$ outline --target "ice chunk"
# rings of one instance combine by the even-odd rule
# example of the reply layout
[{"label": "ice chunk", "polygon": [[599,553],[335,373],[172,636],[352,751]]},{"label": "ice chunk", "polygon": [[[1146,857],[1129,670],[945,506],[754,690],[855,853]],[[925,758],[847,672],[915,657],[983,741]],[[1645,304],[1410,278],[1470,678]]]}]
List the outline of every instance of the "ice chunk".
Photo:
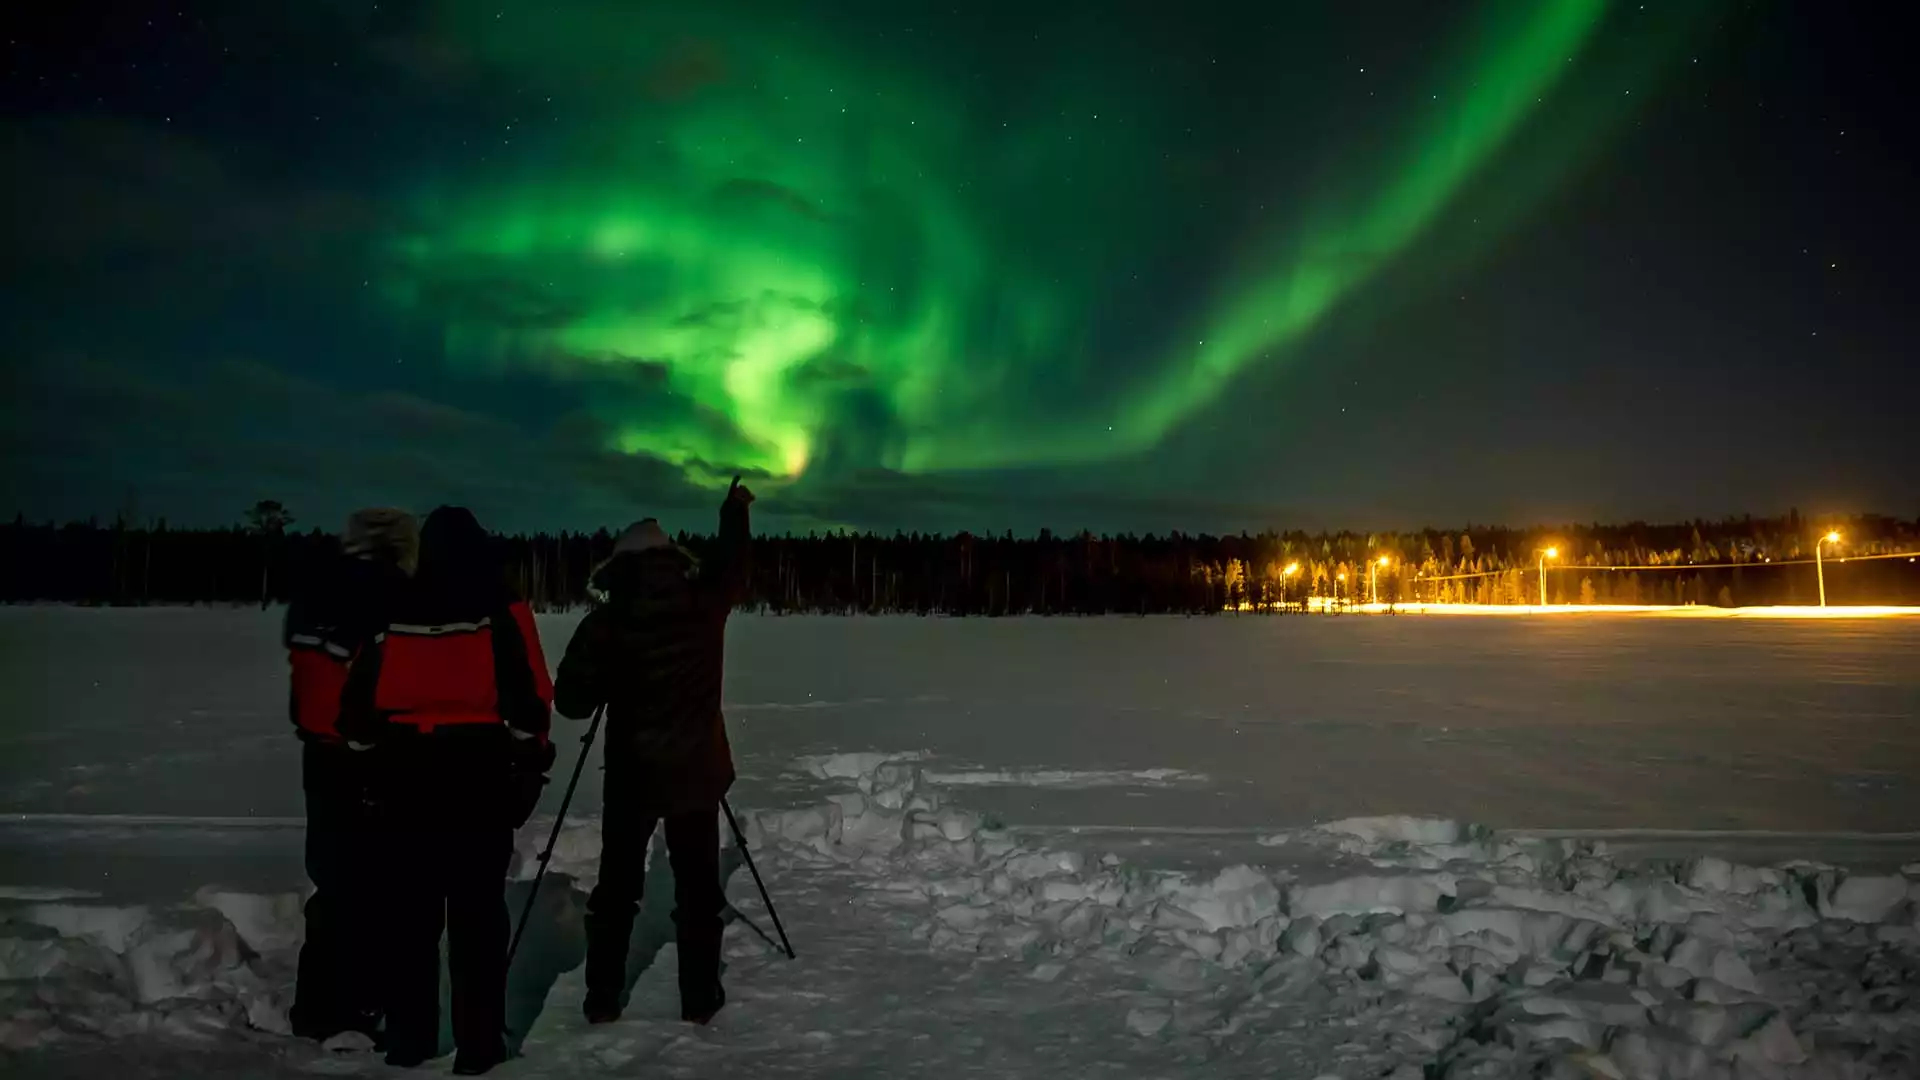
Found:
[{"label": "ice chunk", "polygon": [[194,933],[190,929],[149,937],[127,951],[128,967],[133,979],[137,1001],[150,1004],[186,994],[187,987],[180,974],[174,969],[177,955],[190,951],[193,945]]},{"label": "ice chunk", "polygon": [[1777,1010],[1763,1003],[1753,1002],[1730,1005],[1711,1004],[1695,1002],[1670,1002],[1657,1007],[1655,1016],[1663,1026],[1686,1035],[1693,1043],[1708,1047],[1715,1047],[1752,1034],[1770,1019]]},{"label": "ice chunk", "polygon": [[247,998],[246,1014],[247,1024],[254,1029],[280,1035],[288,1035],[292,1033],[287,1011],[281,1004],[271,997],[262,995]]},{"label": "ice chunk", "polygon": [[1441,897],[1455,893],[1455,876],[1443,873],[1429,875],[1357,876],[1320,884],[1293,886],[1288,893],[1288,913],[1294,916],[1348,914],[1431,912],[1437,910]]},{"label": "ice chunk", "polygon": [[220,912],[235,929],[242,941],[259,955],[272,955],[296,950],[304,937],[304,922],[299,894],[293,893],[263,895],[225,891],[205,886],[195,894],[196,903]]},{"label": "ice chunk", "polygon": [[1278,914],[1280,907],[1280,891],[1267,875],[1249,866],[1243,865],[1225,869],[1209,882],[1177,888],[1168,899],[1169,903],[1194,916],[1207,931],[1215,931],[1226,928],[1251,926],[1263,919]]},{"label": "ice chunk", "polygon": [[1735,1044],[1732,1049],[1735,1057],[1747,1061],[1767,1062],[1776,1065],[1797,1065],[1806,1062],[1806,1054],[1801,1044],[1784,1015],[1776,1013],[1767,1020],[1757,1032]]},{"label": "ice chunk", "polygon": [[[1458,941],[1496,957],[1505,963],[1514,963],[1526,957],[1565,962],[1572,958],[1591,936],[1585,927],[1590,925],[1557,913],[1488,907],[1457,910],[1439,916],[1440,923]],[[1564,946],[1571,936],[1579,944],[1573,950]]]},{"label": "ice chunk", "polygon": [[1676,1080],[1698,1076],[1706,1072],[1710,1061],[1706,1050],[1686,1041],[1675,1033],[1651,1031],[1628,1031],[1613,1040],[1607,1048],[1608,1055],[1626,1076],[1651,1080]]},{"label": "ice chunk", "polygon": [[790,842],[810,846],[823,851],[841,841],[844,817],[840,806],[834,802],[826,805],[792,810],[761,813],[757,819],[763,834]]},{"label": "ice chunk", "polygon": [[74,944],[60,938],[49,936],[35,939],[15,937],[0,938],[0,982],[44,979],[68,963]]},{"label": "ice chunk", "polygon": [[1017,879],[1036,879],[1058,874],[1077,875],[1081,873],[1085,864],[1084,857],[1079,852],[1065,851],[1028,851],[1008,857],[1004,870],[1010,877]]},{"label": "ice chunk", "polygon": [[1136,1008],[1129,1011],[1126,1017],[1126,1023],[1129,1029],[1142,1037],[1149,1038],[1156,1036],[1173,1020],[1171,1012],[1162,1008]]},{"label": "ice chunk", "polygon": [[1458,976],[1450,972],[1436,972],[1424,976],[1411,983],[1408,988],[1412,993],[1451,1002],[1464,1004],[1472,1001],[1474,996]]},{"label": "ice chunk", "polygon": [[130,940],[146,926],[149,920],[149,911],[145,906],[116,907],[64,904],[36,904],[25,909],[21,914],[22,920],[53,929],[63,936],[79,938],[92,942],[116,954],[124,953]]},{"label": "ice chunk", "polygon": [[1866,923],[1885,922],[1907,900],[1908,884],[1904,878],[1896,876],[1851,876],[1839,883],[1822,907],[1822,913],[1828,917]]},{"label": "ice chunk", "polygon": [[1710,978],[1720,983],[1749,994],[1758,993],[1758,986],[1751,969],[1733,948],[1720,945],[1701,937],[1688,937],[1680,942],[1667,957],[1667,964],[1703,978]]},{"label": "ice chunk", "polygon": [[1594,1022],[1566,1015],[1551,1015],[1540,1019],[1514,1021],[1509,1025],[1516,1031],[1524,1032],[1530,1041],[1546,1045],[1559,1044],[1592,1051],[1599,1047],[1605,1027]]},{"label": "ice chunk", "polygon": [[1633,988],[1604,983],[1584,982],[1559,984],[1551,989],[1521,997],[1517,1004],[1522,1011],[1537,1016],[1562,1015],[1605,1026],[1640,1027],[1647,1023],[1647,1005]]},{"label": "ice chunk", "polygon": [[1312,957],[1318,953],[1323,943],[1319,920],[1311,918],[1294,920],[1287,928],[1282,939],[1283,946],[1288,950],[1302,957]]}]

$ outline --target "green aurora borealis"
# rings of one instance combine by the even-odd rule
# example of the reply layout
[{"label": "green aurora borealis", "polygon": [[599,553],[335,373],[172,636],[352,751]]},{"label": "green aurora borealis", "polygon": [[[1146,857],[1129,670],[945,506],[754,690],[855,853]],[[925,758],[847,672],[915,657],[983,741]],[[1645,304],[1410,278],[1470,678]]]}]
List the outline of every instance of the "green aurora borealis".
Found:
[{"label": "green aurora borealis", "polygon": [[[532,26],[456,4],[443,13],[449,32],[526,89],[528,119],[504,129],[495,165],[419,185],[407,229],[390,242],[388,296],[404,310],[439,329],[448,361],[465,370],[518,368],[605,376],[591,406],[617,449],[665,459],[700,483],[739,468],[769,479],[796,479],[818,464],[919,473],[1098,462],[1152,449],[1256,366],[1284,363],[1312,330],[1414,246],[1554,93],[1608,10],[1603,0],[1497,5],[1455,26],[1423,84],[1446,92],[1398,94],[1385,123],[1330,145],[1297,148],[1309,185],[1293,184],[1258,228],[1235,229],[1182,284],[1187,295],[1151,332],[1132,333],[1126,282],[1195,219],[1155,208],[1168,200],[1159,147],[1181,123],[1174,106],[1125,81],[1126,64],[1061,58],[1059,77],[971,98],[906,52],[879,56],[789,22],[608,14],[604,5],[556,5]],[[544,134],[538,115],[554,101],[591,101],[594,122]],[[1552,174],[1546,160],[1597,135],[1542,139],[1533,172]]]},{"label": "green aurora borealis", "polygon": [[501,530],[597,530],[653,513],[677,529],[709,529],[713,496],[737,470],[760,490],[766,529],[1164,534],[1860,510],[1908,512],[1911,501],[1913,161],[1904,27],[1894,6],[1718,0],[1365,0],[1279,4],[1239,0],[993,0],[940,6],[870,0],[311,0],[300,4],[49,5],[8,40],[1,301],[0,498],[31,519],[145,516],[214,525],[267,498],[322,527],[361,505],[464,505]]}]

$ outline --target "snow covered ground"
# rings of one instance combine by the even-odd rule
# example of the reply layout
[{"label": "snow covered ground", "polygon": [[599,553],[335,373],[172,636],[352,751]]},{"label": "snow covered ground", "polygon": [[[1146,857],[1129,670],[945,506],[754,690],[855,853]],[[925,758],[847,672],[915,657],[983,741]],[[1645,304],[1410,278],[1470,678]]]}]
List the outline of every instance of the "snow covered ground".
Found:
[{"label": "snow covered ground", "polygon": [[[1920,1076],[1920,841],[1916,829],[1920,627],[1906,620],[1848,623],[1630,620],[1243,619],[1202,620],[741,620],[734,631],[727,705],[745,775],[734,799],[800,959],[784,959],[750,881],[730,857],[729,1008],[711,1030],[677,1023],[667,912],[651,903],[635,942],[636,1000],[622,1023],[589,1030],[578,1017],[581,908],[598,850],[598,775],[591,769],[513,983],[511,1017],[527,1054],[499,1075],[1090,1076]],[[324,1052],[281,1036],[299,934],[299,791],[272,612],[0,610],[0,671],[16,705],[0,741],[0,1067],[17,1076],[386,1074],[371,1054]],[[521,837],[523,878],[545,829],[538,818]],[[542,624],[556,660],[570,619]],[[670,895],[663,858],[649,896]]]}]

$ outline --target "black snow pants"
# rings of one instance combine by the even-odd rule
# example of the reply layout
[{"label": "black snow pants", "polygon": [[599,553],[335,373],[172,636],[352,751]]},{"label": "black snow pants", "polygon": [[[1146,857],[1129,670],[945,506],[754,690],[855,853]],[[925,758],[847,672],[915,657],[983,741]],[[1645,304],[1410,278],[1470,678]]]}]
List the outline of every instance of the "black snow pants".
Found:
[{"label": "black snow pants", "polygon": [[382,755],[383,814],[395,889],[389,903],[387,1039],[389,1053],[427,1057],[438,1055],[441,937],[446,936],[454,1043],[461,1052],[484,1057],[497,1053],[505,1034],[506,957],[510,930],[504,884],[512,853],[510,758],[504,727],[394,734],[374,752]]},{"label": "black snow pants", "polygon": [[[630,794],[613,787],[611,769],[602,826],[603,848],[597,883],[589,898],[587,919],[588,947],[585,977],[589,998],[613,1002],[626,990],[626,964],[633,925],[642,899],[651,836],[661,819]],[[720,999],[719,963],[725,901],[719,878],[718,804],[694,812],[665,816],[665,837],[674,884],[679,989],[683,1015],[711,1013]]]},{"label": "black snow pants", "polygon": [[383,979],[379,966],[384,950],[374,932],[381,921],[368,903],[378,887],[380,842],[374,828],[370,800],[371,764],[366,754],[340,744],[309,741],[303,745],[302,773],[306,802],[305,868],[314,890],[305,904],[305,939],[300,952],[294,1004],[289,1013],[293,1029],[299,1036],[324,1039],[342,1031],[357,1030],[371,1034],[379,1016]]}]

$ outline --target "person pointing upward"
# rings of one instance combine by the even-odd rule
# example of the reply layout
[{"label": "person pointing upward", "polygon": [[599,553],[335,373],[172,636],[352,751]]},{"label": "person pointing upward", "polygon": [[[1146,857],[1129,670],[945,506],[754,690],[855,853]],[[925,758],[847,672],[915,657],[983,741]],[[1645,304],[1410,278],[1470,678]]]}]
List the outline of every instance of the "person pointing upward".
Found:
[{"label": "person pointing upward", "polygon": [[561,663],[555,689],[556,709],[566,717],[583,720],[605,705],[607,728],[602,860],[587,911],[586,1018],[594,1024],[617,1020],[624,1006],[628,944],[642,895],[649,838],[663,820],[674,881],[682,1019],[705,1025],[726,1003],[718,976],[724,899],[719,878],[719,808],[736,775],[721,709],[726,623],[731,610],[746,598],[751,577],[750,492],[735,478],[720,508],[718,552],[705,564],[674,543],[652,517],[637,522],[621,533],[611,558],[593,575],[592,587],[601,602],[580,622]]}]

